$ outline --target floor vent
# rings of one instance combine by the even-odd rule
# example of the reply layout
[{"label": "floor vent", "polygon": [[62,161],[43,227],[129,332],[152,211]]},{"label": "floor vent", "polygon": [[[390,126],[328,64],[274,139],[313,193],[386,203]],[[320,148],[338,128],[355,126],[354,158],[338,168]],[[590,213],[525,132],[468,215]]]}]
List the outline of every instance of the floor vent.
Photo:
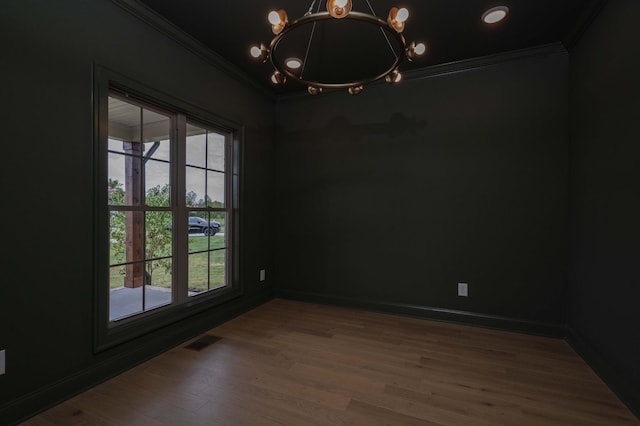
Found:
[{"label": "floor vent", "polygon": [[222,339],[221,337],[210,335],[205,335],[184,347],[187,349],[199,351],[212,344]]}]

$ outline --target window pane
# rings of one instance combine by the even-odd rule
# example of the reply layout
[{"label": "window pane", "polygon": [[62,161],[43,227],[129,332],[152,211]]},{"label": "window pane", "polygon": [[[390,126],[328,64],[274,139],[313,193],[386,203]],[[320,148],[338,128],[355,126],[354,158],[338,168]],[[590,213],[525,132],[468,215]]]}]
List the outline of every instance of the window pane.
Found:
[{"label": "window pane", "polygon": [[143,287],[133,288],[126,288],[122,287],[110,291],[110,302],[109,317],[110,321],[122,319],[137,314],[142,313],[142,295]]},{"label": "window pane", "polygon": [[108,141],[108,150],[123,154],[124,152],[123,142],[120,140],[113,139],[109,138]]},{"label": "window pane", "polygon": [[188,252],[193,253],[203,251],[208,249],[208,242],[207,238],[202,238],[205,236],[201,234],[197,235],[190,234],[188,241]]},{"label": "window pane", "polygon": [[217,172],[211,171],[207,171],[207,198],[210,202],[209,206],[213,207],[220,208],[224,207],[225,193],[225,177],[224,173]]},{"label": "window pane", "polygon": [[113,97],[109,97],[108,102],[109,136],[110,139],[114,139],[122,141],[135,142],[140,142],[140,134],[141,108],[137,106]]},{"label": "window pane", "polygon": [[147,262],[146,269],[148,280],[145,290],[144,307],[145,311],[157,308],[158,307],[170,304],[172,300],[172,293],[171,289],[172,283],[172,264],[170,259],[164,259],[157,261]]},{"label": "window pane", "polygon": [[208,135],[207,160],[207,168],[213,170],[224,172],[225,170],[225,136],[217,133],[209,132]]},{"label": "window pane", "polygon": [[200,167],[202,168],[206,167],[206,143],[207,139],[206,134],[206,130],[190,124],[187,124],[186,153],[186,164],[192,166]]},{"label": "window pane", "polygon": [[169,161],[170,159],[170,147],[171,121],[168,116],[147,109],[143,109],[142,123],[143,129],[142,133],[144,145],[144,154],[146,158]]},{"label": "window pane", "polygon": [[172,294],[170,289],[163,288],[159,287],[152,287],[146,286],[144,292],[145,292],[144,305],[145,306],[144,310],[145,312],[163,306],[170,304],[172,300]]},{"label": "window pane", "polygon": [[113,320],[123,318],[143,312],[145,308],[145,304],[146,300],[144,292],[145,288],[145,270],[143,262],[137,262],[122,266],[112,267],[109,297],[109,319]]},{"label": "window pane", "polygon": [[146,204],[150,206],[166,207],[170,206],[170,163],[152,160],[147,160],[145,166],[146,194]]},{"label": "window pane", "polygon": [[210,253],[209,271],[210,275],[210,289],[220,288],[225,285],[226,261],[226,256],[227,250],[223,249],[221,250],[215,250]]},{"label": "window pane", "polygon": [[143,260],[143,235],[144,213],[140,211],[126,211],[116,215],[112,215],[112,220],[110,224],[110,231],[113,238],[111,242],[111,247],[115,254],[124,254],[124,262],[135,262]]},{"label": "window pane", "polygon": [[144,253],[144,242],[142,235],[144,224],[144,212],[136,211],[129,211],[124,213],[124,241],[119,241],[120,244],[124,244],[125,262],[133,262],[142,260]]},{"label": "window pane", "polygon": [[[226,259],[227,249],[221,249],[219,250],[213,250],[202,253],[191,253],[189,256],[189,295],[194,296],[203,292],[220,288],[226,285]],[[201,244],[200,248],[205,247]]]},{"label": "window pane", "polygon": [[147,276],[147,282],[148,286],[167,289],[171,290],[172,284],[172,276],[173,266],[171,258],[147,262],[146,266]]},{"label": "window pane", "polygon": [[140,158],[136,157],[112,153],[108,154],[108,177],[109,205],[139,205],[141,201],[141,184],[140,180],[141,174],[141,163]]},{"label": "window pane", "polygon": [[162,141],[150,142],[145,142],[144,147],[143,155],[147,158],[158,160],[166,161],[166,162],[170,161],[170,140],[160,140]]},{"label": "window pane", "polygon": [[145,216],[146,222],[145,228],[146,234],[146,244],[145,251],[147,260],[152,260],[163,257],[167,257],[172,255],[172,235],[171,231],[172,217],[172,213],[168,211],[155,211],[151,212],[146,212]]},{"label": "window pane", "polygon": [[144,264],[140,262],[136,262],[129,264],[125,265],[124,286],[132,288],[142,286],[148,279],[145,273]]},{"label": "window pane", "polygon": [[121,211],[111,211],[110,216],[109,233],[110,237],[109,241],[110,251],[110,265],[125,263],[125,212]]},{"label": "window pane", "polygon": [[214,221],[220,225],[219,231],[210,237],[210,249],[217,249],[226,247],[227,236],[225,232],[226,224],[226,212],[211,212],[212,221]]},{"label": "window pane", "polygon": [[124,286],[125,268],[124,266],[117,266],[109,268],[110,274],[109,281],[110,289],[114,289],[119,288]]},{"label": "window pane", "polygon": [[208,258],[209,252],[203,253],[189,254],[188,286],[189,294],[192,295],[208,290],[208,282],[209,278],[208,273]]},{"label": "window pane", "polygon": [[[113,321],[125,318],[163,306],[170,304],[172,299],[171,288],[171,264],[169,263],[166,268],[155,269],[148,262],[145,269],[145,263],[138,263],[130,265],[122,266],[111,268],[111,289],[109,293],[109,320]],[[146,276],[145,281],[148,285],[142,285],[128,286],[126,277],[129,269],[141,271]]]},{"label": "window pane", "polygon": [[205,170],[193,168],[194,167],[186,167],[186,188],[187,202],[189,205],[189,200],[193,200],[191,205],[198,207],[206,206],[205,199],[205,194],[206,174]]},{"label": "window pane", "polygon": [[221,225],[220,222],[211,219],[210,213],[205,211],[190,211],[188,221],[190,240],[190,247],[193,245],[200,247],[198,250],[203,250],[207,249],[207,240],[201,241],[197,238],[212,236],[220,232]]},{"label": "window pane", "polygon": [[125,195],[126,189],[124,186],[124,159],[123,155],[110,153],[107,158],[108,178],[109,206],[125,206]]}]

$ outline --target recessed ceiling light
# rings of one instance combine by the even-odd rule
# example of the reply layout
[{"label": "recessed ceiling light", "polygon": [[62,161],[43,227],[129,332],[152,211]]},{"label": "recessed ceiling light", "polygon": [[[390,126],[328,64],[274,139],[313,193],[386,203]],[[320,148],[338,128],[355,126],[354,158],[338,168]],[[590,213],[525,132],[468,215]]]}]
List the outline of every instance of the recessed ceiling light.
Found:
[{"label": "recessed ceiling light", "polygon": [[483,13],[482,17],[482,21],[488,24],[496,23],[504,19],[508,15],[509,8],[505,6],[498,6],[487,10]]},{"label": "recessed ceiling light", "polygon": [[290,69],[294,70],[298,69],[302,66],[302,62],[300,59],[296,58],[288,58],[285,62],[286,66]]}]

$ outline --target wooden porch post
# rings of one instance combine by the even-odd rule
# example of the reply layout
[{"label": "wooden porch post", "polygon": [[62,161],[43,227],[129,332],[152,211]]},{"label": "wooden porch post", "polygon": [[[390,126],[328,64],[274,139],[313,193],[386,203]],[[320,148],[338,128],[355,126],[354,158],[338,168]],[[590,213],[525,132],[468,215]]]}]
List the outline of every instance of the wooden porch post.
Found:
[{"label": "wooden porch post", "polygon": [[[137,142],[123,142],[124,152],[131,155],[125,156],[125,177],[126,199],[127,205],[140,205],[142,198],[142,184],[141,180],[142,172],[142,163],[141,159],[144,147],[143,143]],[[125,215],[125,232],[126,238],[125,242],[126,262],[141,261],[144,257],[144,212],[140,211],[128,211]],[[124,286],[130,288],[140,287],[144,285],[144,263],[127,264],[125,268]]]}]

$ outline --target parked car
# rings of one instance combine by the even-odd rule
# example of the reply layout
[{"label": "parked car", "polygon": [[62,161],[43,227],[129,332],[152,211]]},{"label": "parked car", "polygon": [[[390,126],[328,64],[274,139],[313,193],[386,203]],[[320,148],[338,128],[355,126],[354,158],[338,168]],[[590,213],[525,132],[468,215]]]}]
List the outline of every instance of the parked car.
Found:
[{"label": "parked car", "polygon": [[221,226],[219,222],[213,221],[208,222],[204,219],[199,217],[189,217],[189,234],[198,233],[202,233],[207,236],[213,236],[221,230]]}]

